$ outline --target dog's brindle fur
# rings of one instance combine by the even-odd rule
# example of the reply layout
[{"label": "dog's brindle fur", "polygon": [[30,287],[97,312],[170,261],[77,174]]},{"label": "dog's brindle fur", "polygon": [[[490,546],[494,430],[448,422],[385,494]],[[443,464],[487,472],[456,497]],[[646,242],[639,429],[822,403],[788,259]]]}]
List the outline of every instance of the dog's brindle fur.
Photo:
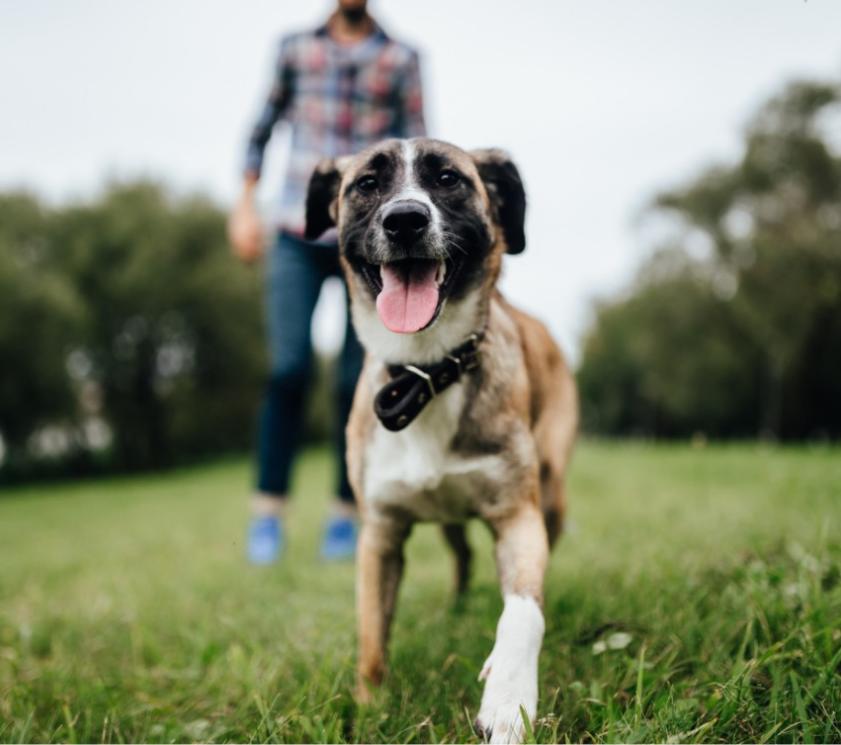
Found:
[{"label": "dog's brindle fur", "polygon": [[[384,675],[387,641],[403,567],[403,545],[415,521],[433,520],[444,524],[444,536],[456,555],[456,589],[466,589],[472,556],[464,534],[464,520],[477,515],[489,525],[496,540],[496,562],[505,603],[493,649],[479,676],[487,681],[476,726],[493,741],[519,740],[523,733],[520,705],[534,718],[537,700],[537,659],[543,634],[542,593],[548,550],[561,531],[564,512],[564,476],[577,426],[577,400],[573,380],[557,347],[542,323],[510,306],[495,289],[504,252],[519,253],[524,247],[525,196],[518,172],[504,153],[492,150],[468,152],[437,140],[386,141],[356,156],[323,162],[312,176],[307,204],[307,236],[314,237],[336,224],[355,326],[367,354],[347,429],[349,474],[362,518],[357,561],[357,601],[359,632],[358,699],[367,700]],[[439,360],[479,329],[484,329],[480,366],[431,401],[414,422],[401,432],[388,432],[375,417],[372,398],[388,379],[386,364],[428,364]],[[447,269],[438,314],[428,327],[414,334],[397,334],[387,330],[375,312],[378,264],[407,258],[445,260]],[[414,246],[394,245],[382,228],[383,212],[397,201],[425,204],[432,217],[428,232]]]}]

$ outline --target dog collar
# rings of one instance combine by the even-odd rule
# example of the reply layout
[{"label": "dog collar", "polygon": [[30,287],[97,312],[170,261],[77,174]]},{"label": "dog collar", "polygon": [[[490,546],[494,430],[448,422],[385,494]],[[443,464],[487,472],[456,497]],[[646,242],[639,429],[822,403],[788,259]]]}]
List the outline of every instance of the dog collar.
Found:
[{"label": "dog collar", "polygon": [[390,365],[387,370],[392,379],[377,394],[374,401],[374,411],[385,428],[391,431],[399,431],[408,426],[420,413],[432,399],[461,378],[462,375],[479,367],[479,344],[484,335],[482,331],[471,335],[468,340],[453,350],[442,361],[426,366],[402,365]]}]

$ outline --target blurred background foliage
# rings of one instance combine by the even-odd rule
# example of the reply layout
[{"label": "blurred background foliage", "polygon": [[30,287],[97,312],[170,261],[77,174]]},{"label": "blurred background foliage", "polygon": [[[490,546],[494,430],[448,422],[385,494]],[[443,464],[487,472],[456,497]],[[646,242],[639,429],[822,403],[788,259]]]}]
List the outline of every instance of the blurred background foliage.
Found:
[{"label": "blurred background foliage", "polygon": [[760,109],[747,127],[743,154],[738,162],[709,169],[688,184],[660,194],[650,206],[650,212],[675,219],[681,230],[642,266],[633,284],[618,298],[601,302],[584,340],[579,374],[585,429],[610,435],[757,437],[777,439],[834,438],[841,436],[841,180],[839,86],[801,81],[790,85]]},{"label": "blurred background foliage", "polygon": [[[142,181],[112,185],[93,201],[54,207],[27,193],[0,193],[0,434],[2,441],[1,481],[54,473],[157,468],[250,447],[265,368],[261,276],[229,256],[222,209],[201,196],[175,197],[159,184]],[[740,161],[712,168],[685,185],[659,194],[647,212],[678,226],[642,265],[634,282],[617,297],[598,302],[582,345],[578,374],[585,430],[593,434],[677,437],[804,439],[841,437],[841,165],[838,85],[804,82],[792,84],[761,108],[747,128]],[[324,441],[331,431],[331,360],[319,359],[305,438]]]},{"label": "blurred background foliage", "polygon": [[0,293],[4,299],[0,322],[0,413],[6,478],[53,470],[132,469],[153,468],[249,445],[264,366],[259,276],[231,260],[225,239],[223,212],[202,197],[175,198],[155,183],[139,182],[111,186],[94,202],[50,209],[28,194],[6,194],[0,198]]}]

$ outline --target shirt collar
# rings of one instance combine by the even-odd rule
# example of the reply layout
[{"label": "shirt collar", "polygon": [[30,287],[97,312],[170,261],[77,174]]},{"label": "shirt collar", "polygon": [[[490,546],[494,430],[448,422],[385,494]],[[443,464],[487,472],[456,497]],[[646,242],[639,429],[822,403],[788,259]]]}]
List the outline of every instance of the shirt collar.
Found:
[{"label": "shirt collar", "polygon": [[[368,36],[360,40],[359,44],[374,39],[378,41],[385,42],[390,40],[389,36],[376,20],[372,19],[373,25],[372,33]],[[325,22],[315,30],[314,35],[321,38],[330,38],[328,24]]]}]

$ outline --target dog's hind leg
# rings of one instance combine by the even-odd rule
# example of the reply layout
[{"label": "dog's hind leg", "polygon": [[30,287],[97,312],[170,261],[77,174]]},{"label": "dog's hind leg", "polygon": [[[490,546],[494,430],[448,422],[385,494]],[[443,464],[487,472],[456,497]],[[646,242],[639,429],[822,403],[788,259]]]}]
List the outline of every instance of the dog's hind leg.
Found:
[{"label": "dog's hind leg", "polygon": [[542,508],[550,550],[554,545],[556,541],[563,531],[565,510],[564,484],[562,475],[555,474],[546,478],[542,485]]},{"label": "dog's hind leg", "polygon": [[552,379],[556,383],[544,393],[543,408],[534,430],[540,461],[541,503],[550,549],[563,531],[566,504],[565,493],[565,478],[575,439],[578,419],[577,395],[574,382],[562,361],[557,359],[558,368]]},{"label": "dog's hind leg", "polygon": [[455,563],[455,590],[457,595],[462,595],[468,589],[472,559],[472,551],[466,537],[466,526],[462,523],[442,524],[442,532],[448,544],[454,553]]}]

